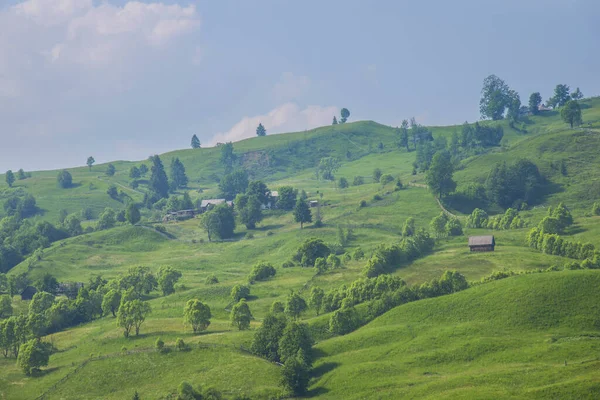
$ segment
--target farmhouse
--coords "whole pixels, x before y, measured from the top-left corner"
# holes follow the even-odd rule
[[[266,193],[268,200],[266,204],[261,204],[261,208],[262,210],[276,208],[276,204],[279,198],[279,196],[278,191],[272,191]]]
[[[206,200],[202,200],[201,203],[200,208],[200,212],[204,212],[208,211],[214,207],[221,204],[225,203],[231,206],[233,205],[233,203],[225,200],[226,199],[208,199]]]
[[[309,201],[309,206],[312,208],[318,207],[319,203],[317,200],[311,200],[313,201]]]
[[[495,247],[495,240],[493,235],[486,235],[484,236],[473,236],[469,237],[469,243],[470,251],[494,251]]]
[[[190,209],[189,210],[185,210],[175,211],[167,213],[163,219],[163,222],[174,221],[178,221],[192,218],[196,215],[199,214],[199,210]]]
[[[21,299],[24,300],[31,300],[36,293],[37,293],[37,289],[35,287],[31,286],[26,286],[21,293]]]

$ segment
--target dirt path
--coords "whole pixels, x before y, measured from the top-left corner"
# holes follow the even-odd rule
[[[441,210],[447,215],[456,218],[462,218],[459,216],[454,214],[446,209],[441,202],[438,197],[434,196],[433,196]],[[422,188],[429,189],[427,185],[413,182],[409,182],[408,184],[409,186],[418,187]]]

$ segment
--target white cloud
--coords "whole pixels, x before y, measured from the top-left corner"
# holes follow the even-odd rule
[[[216,143],[233,142],[256,136],[256,129],[259,123],[263,124],[267,130],[267,134],[300,131],[330,124],[333,117],[338,112],[338,108],[333,106],[324,107],[320,106],[309,106],[303,109],[294,103],[286,103],[277,107],[266,114],[250,117],[245,117],[226,132],[216,134],[211,140],[211,145],[215,145]]]
[[[310,87],[311,81],[307,76],[298,76],[290,72],[284,72],[281,77],[279,82],[275,84],[272,90],[272,94],[278,102],[282,102],[294,100],[306,93]]]

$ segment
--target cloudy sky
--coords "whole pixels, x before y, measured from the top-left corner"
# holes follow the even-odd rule
[[[144,159],[151,154],[189,146],[191,134],[197,134],[204,146],[253,136],[259,121],[272,133],[304,130],[329,123],[341,106],[351,109],[351,120],[368,119],[395,126],[413,115],[423,124],[451,124],[477,120],[481,81],[494,72],[520,93],[524,103],[532,91],[540,91],[546,100],[558,82],[580,87],[586,96],[600,95],[600,23],[600,2],[593,0],[508,0],[503,2],[480,0],[369,1],[357,0],[332,1],[240,0],[198,1],[184,0],[136,1],[120,0],[0,0],[0,169],[46,169],[82,165],[90,154],[99,162],[120,159]]]

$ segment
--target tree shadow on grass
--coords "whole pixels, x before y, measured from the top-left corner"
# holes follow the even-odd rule
[[[32,376],[37,377],[41,377],[47,375],[48,375],[61,369],[63,367],[53,367],[51,368],[47,368],[34,371],[33,370]]]
[[[311,377],[314,378],[319,378],[325,374],[333,370],[339,366],[339,363],[333,362],[329,362],[321,364],[317,367],[313,368],[311,371]]]
[[[259,227],[256,228],[256,231],[265,231],[278,229],[284,227],[284,225],[282,224],[270,224],[272,225],[267,225]]]
[[[317,397],[321,395],[323,395],[329,392],[329,389],[327,389],[323,387],[318,387],[307,391],[306,396],[307,397],[311,398],[313,397]]]

